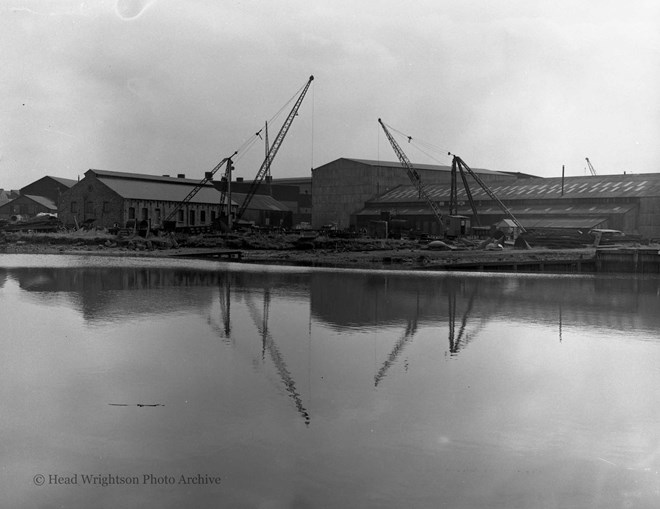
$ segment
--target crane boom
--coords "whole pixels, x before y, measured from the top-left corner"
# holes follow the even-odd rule
[[[584,159],[586,159],[587,164],[592,176],[596,176],[596,172],[588,157]]]
[[[211,171],[206,173],[205,177],[190,191],[182,201],[176,204],[176,205],[165,218],[163,221],[163,223],[170,220],[176,214],[179,209],[190,201],[199,191],[203,187],[212,179],[213,175],[233,157],[238,152],[234,152],[231,157],[226,157],[215,166]]]
[[[268,152],[261,166],[249,188],[245,198],[237,213],[235,220],[236,224],[242,217],[262,181],[269,170],[270,166],[282,143],[286,135],[311,84],[315,77],[311,75],[308,80],[293,107],[282,126]]]
[[[440,226],[440,231],[443,235],[445,232],[445,226],[443,222],[443,217],[439,207],[431,198],[428,194],[423,184],[419,175],[406,155],[391,134],[380,118],[378,120],[385,133],[387,138],[400,161],[401,165],[406,169],[409,178],[421,197],[423,197],[431,209]]]

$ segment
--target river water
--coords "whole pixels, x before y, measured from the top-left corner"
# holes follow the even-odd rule
[[[624,277],[382,272],[255,266],[216,262],[0,254],[0,307],[1,341],[0,380],[2,471],[1,507],[23,508],[212,507],[253,508],[610,508],[660,507],[660,279]]]

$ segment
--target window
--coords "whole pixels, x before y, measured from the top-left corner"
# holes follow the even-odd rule
[[[215,222],[216,218],[216,213],[215,211],[211,211],[211,222]]]
[[[141,220],[145,221],[148,220],[148,208],[144,207],[141,210]]]
[[[103,204],[102,208],[102,212],[105,213],[109,212],[110,208],[110,204],[108,201],[104,201]]]
[[[154,213],[154,215],[155,223],[160,224],[161,220],[161,209],[159,208],[155,208]]]
[[[94,215],[94,202],[92,201],[88,201],[86,202],[85,203],[85,214],[88,215]]]
[[[184,220],[184,212],[183,210],[179,210],[177,216],[177,222],[178,222],[182,223]]]
[[[201,211],[200,212],[200,224],[205,224],[206,222],[206,212],[207,211],[203,210]]]
[[[135,215],[136,211],[135,212],[135,207],[129,207],[128,210],[128,219],[130,220],[135,219]]]
[[[78,205],[76,201],[71,201],[70,208],[70,212],[73,213],[77,213],[78,211]]]
[[[194,210],[190,210],[189,213],[189,226],[194,226],[195,224],[195,212]]]

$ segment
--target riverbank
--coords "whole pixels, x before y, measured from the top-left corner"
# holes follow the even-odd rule
[[[409,240],[345,239],[317,238],[303,246],[297,242],[298,236],[270,234],[264,235],[173,237],[154,237],[147,239],[136,237],[121,238],[107,233],[91,231],[61,234],[49,233],[25,233],[4,235],[0,241],[0,252],[18,254],[22,253],[154,257],[204,257],[213,252],[240,251],[242,263],[333,267],[367,269],[414,270],[495,270],[569,272],[580,271],[594,260],[596,248],[562,249],[550,249],[539,247],[516,249],[512,246],[491,250],[478,249],[477,242],[463,241],[434,247]]]

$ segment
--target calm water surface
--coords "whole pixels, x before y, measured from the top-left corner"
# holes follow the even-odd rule
[[[660,280],[625,277],[579,277],[371,272],[259,267],[209,262],[0,255],[0,312],[2,357],[0,361],[2,480],[0,507],[24,508],[213,507],[260,508],[581,508],[660,507]]]

